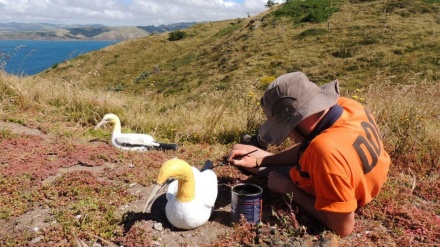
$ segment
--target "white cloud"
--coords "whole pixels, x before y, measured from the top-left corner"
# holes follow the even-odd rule
[[[266,9],[264,5],[268,2],[265,0],[157,0],[0,0],[0,23],[15,22],[33,23],[42,22],[62,24],[101,24],[115,26],[157,25],[184,22],[214,21],[247,17],[248,13],[252,16],[260,13]]]

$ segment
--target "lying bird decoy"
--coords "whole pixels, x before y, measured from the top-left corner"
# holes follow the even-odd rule
[[[121,123],[118,117],[114,114],[109,113],[105,115],[102,120],[95,128],[96,129],[107,123],[113,123],[114,125],[112,134],[111,139],[111,143],[114,147],[125,150],[136,151],[144,151],[153,149],[168,150],[178,150],[178,144],[170,144],[157,142],[153,137],[147,134],[127,133],[121,133]]]
[[[218,192],[218,187],[217,176],[210,168],[199,172],[199,170],[180,159],[172,159],[165,162],[160,169],[156,183],[144,207],[143,212],[147,212],[160,189],[169,183],[166,195],[167,201],[165,209],[167,220],[175,227],[181,229],[194,229],[203,225],[208,221],[213,211]]]

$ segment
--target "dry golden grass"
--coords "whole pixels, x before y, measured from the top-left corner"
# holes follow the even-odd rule
[[[362,93],[365,96],[366,106],[373,110],[374,114],[382,126],[382,132],[387,139],[387,143],[399,153],[403,153],[411,150],[415,146],[424,145],[428,145],[438,146],[440,135],[439,123],[440,117],[440,103],[436,100],[440,95],[440,84],[427,82],[425,79],[420,78],[416,73],[403,79],[408,83],[404,85],[392,85],[390,83],[393,78],[387,78],[382,75],[378,75],[376,80],[381,82],[372,85]]]
[[[117,114],[121,119],[125,131],[130,132],[148,133],[166,140],[177,142],[198,142],[202,141],[212,143],[220,142],[224,143],[236,140],[240,133],[245,130],[248,121],[253,121],[260,116],[257,96],[261,91],[249,82],[247,88],[240,88],[236,94],[229,95],[213,90],[198,96],[192,96],[190,100],[184,95],[168,97],[152,92],[146,92],[136,97],[122,93],[109,91],[104,95],[92,90],[88,90],[74,83],[65,83],[55,80],[28,77],[22,78],[2,74],[1,81],[2,91],[1,95],[2,103],[0,109],[3,120],[8,121],[26,123],[31,117],[34,121],[50,123],[63,122],[81,128],[93,126],[107,113],[111,112]]]

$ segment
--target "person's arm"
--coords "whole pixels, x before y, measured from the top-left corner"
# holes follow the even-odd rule
[[[247,168],[261,167],[282,166],[292,166],[298,161],[300,148],[301,144],[297,144],[292,147],[281,152],[276,154],[271,154],[271,153],[260,150],[247,156],[242,157],[239,159],[234,159],[235,157],[240,156],[246,153],[250,150],[246,145],[235,145],[228,159],[231,164]]]
[[[355,220],[354,216],[354,212],[344,213],[339,213],[323,211],[319,211],[315,209],[315,198],[301,190],[301,189],[294,185],[291,180],[287,178],[283,175],[277,172],[273,171],[269,173],[268,180],[268,188],[273,191],[279,193],[291,193],[293,201],[300,207],[302,208],[312,215],[317,221],[333,230],[336,234],[342,237],[348,236],[352,232],[354,228]]]

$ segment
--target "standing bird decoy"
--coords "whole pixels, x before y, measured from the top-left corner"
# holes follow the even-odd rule
[[[129,133],[121,133],[121,123],[118,117],[114,114],[109,113],[105,115],[102,120],[95,128],[96,129],[107,123],[113,123],[114,126],[111,138],[111,143],[114,147],[125,150],[136,151],[144,151],[153,149],[166,150],[178,150],[178,144],[170,144],[157,142],[152,136],[147,134]]]
[[[213,211],[215,202],[218,194],[218,185],[217,176],[211,168],[201,171],[182,160],[174,158],[165,162],[160,169],[156,183],[144,207],[143,212],[148,211],[157,194],[165,185],[169,184],[166,195],[167,201],[165,208],[166,217],[173,226],[180,229],[194,229],[203,225],[208,221]]]

